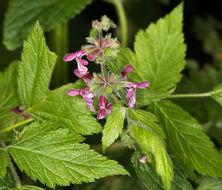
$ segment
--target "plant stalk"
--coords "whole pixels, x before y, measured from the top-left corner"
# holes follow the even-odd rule
[[[14,180],[15,180],[17,189],[21,189],[21,182],[15,168],[11,158],[7,150],[7,148],[3,140],[1,139],[0,138],[0,143],[2,147],[3,147],[7,154],[8,162],[9,167],[12,173]]]
[[[174,98],[191,98],[206,97],[210,97],[211,96],[211,92],[206,92],[208,93],[195,93],[191,94],[193,93],[189,94],[174,94],[167,97],[167,98],[171,98],[169,99]]]
[[[122,0],[105,0],[108,2],[114,5],[117,11],[117,13],[119,18],[120,28],[121,40],[121,44],[124,48],[125,47],[127,46],[128,36],[128,31],[127,20],[126,16],[122,2]]]
[[[50,47],[57,55],[57,62],[54,69],[52,81],[51,87],[56,88],[68,82],[68,64],[63,61],[64,54],[65,55],[68,51],[68,24],[66,23],[59,26],[50,32]]]
[[[7,132],[13,129],[26,124],[31,122],[32,121],[34,120],[32,119],[28,119],[23,121],[10,126],[0,131],[0,134]]]

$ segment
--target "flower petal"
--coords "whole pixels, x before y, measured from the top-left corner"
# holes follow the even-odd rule
[[[106,112],[105,109],[101,109],[103,110],[99,110],[99,112],[97,116],[98,121],[99,120],[102,119],[106,116]]]
[[[88,105],[89,109],[93,112],[95,112],[95,110],[92,103],[88,103]]]
[[[143,89],[147,87],[150,83],[149,81],[145,81],[140,83],[137,85],[137,88]]]
[[[125,80],[127,79],[127,74],[133,70],[133,66],[131,65],[127,65],[127,67],[126,65],[124,69],[121,73],[122,75]]]
[[[131,82],[125,82],[125,87],[130,88],[137,88],[137,83]]]
[[[110,115],[112,112],[112,105],[114,104],[110,103],[108,104],[107,105],[107,112],[106,110],[107,115]]]
[[[126,98],[130,98],[134,96],[135,95],[135,91],[137,90],[134,89],[129,89],[126,95]]]
[[[67,54],[64,58],[65,63],[66,62],[71,61],[77,57],[76,54],[77,53],[70,53],[72,54]]]
[[[106,100],[104,96],[100,96],[99,103],[99,110],[104,110],[102,109],[106,110],[105,109]]]
[[[89,74],[87,74],[83,76],[83,79],[86,84],[90,84],[92,79],[93,79],[93,76]]]
[[[80,94],[80,92],[81,91],[72,89],[67,92],[66,93],[70,96],[76,96]]]
[[[131,98],[130,99],[128,103],[129,108],[134,108],[136,102],[136,98],[135,95]]]

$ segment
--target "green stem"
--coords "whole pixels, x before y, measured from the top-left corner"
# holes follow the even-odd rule
[[[14,166],[10,156],[7,150],[7,148],[3,140],[0,139],[0,143],[2,147],[6,150],[8,160],[8,164],[13,176],[14,180],[15,180],[17,189],[21,189],[21,182],[17,173]]]
[[[18,127],[26,124],[31,122],[32,121],[34,120],[32,119],[28,119],[23,121],[10,126],[0,131],[0,134],[4,133]]]
[[[55,88],[67,83],[68,79],[68,64],[63,61],[64,54],[65,55],[68,51],[68,24],[66,23],[59,26],[50,32],[50,47],[57,55],[58,56],[56,65],[54,71],[52,81],[52,87]]]
[[[211,93],[209,92],[205,93],[201,93],[187,94],[174,94],[167,97],[168,98],[191,98],[206,97],[210,97],[211,95]]]
[[[101,63],[101,70],[103,78],[104,79],[106,80],[104,81],[108,81],[108,76],[106,68],[106,65],[103,63]]]
[[[127,46],[128,34],[127,20],[126,16],[122,2],[122,0],[106,0],[107,2],[112,3],[115,7],[117,11],[119,19],[120,25],[121,40],[121,44],[124,48],[125,47]]]

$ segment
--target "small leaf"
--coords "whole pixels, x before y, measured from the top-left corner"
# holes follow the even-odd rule
[[[9,50],[13,50],[22,45],[24,39],[25,39],[33,24],[38,20],[43,27],[44,31],[48,31],[63,23],[67,22],[69,19],[74,17],[82,11],[88,4],[92,2],[92,0],[65,0],[61,1],[55,0],[39,0],[34,2],[27,0],[19,0],[21,1],[14,0],[10,0],[9,3],[7,12],[5,17],[4,24],[3,43]]]
[[[184,68],[185,64],[185,56],[186,46],[184,43],[184,38],[182,30],[183,12],[183,5],[181,2],[171,13],[167,15],[163,18],[159,19],[156,24],[150,24],[148,28],[144,31],[140,30],[136,36],[134,45],[135,53],[128,49],[122,49],[118,55],[118,61],[121,66],[121,70],[125,65],[131,64],[135,69],[128,75],[128,79],[134,82],[150,81],[149,89],[159,92],[166,92],[170,89],[175,87],[175,86],[180,80],[182,76],[180,73]]]
[[[145,154],[149,154],[150,152],[154,155],[155,159],[156,169],[157,174],[160,176],[166,189],[166,190],[170,190],[171,184],[173,177],[173,172],[172,163],[170,158],[166,150],[166,148],[164,140],[165,136],[163,131],[162,130],[159,126],[152,121],[156,120],[155,116],[151,114],[141,110],[137,111],[138,110],[129,110],[130,122],[130,133],[139,145],[142,150]],[[144,117],[144,115],[146,115],[149,117]]]
[[[0,164],[1,162],[0,167],[0,179],[4,179],[5,176],[7,172],[8,161],[6,152],[2,149],[0,147]]]
[[[66,186],[72,183],[79,184],[83,182],[92,182],[96,179],[110,175],[127,175],[128,173],[124,168],[115,161],[109,160],[101,155],[92,150],[89,150],[89,146],[86,144],[79,144],[84,139],[79,135],[75,135],[66,129],[60,129],[48,132],[49,133],[44,132],[42,136],[41,130],[47,128],[57,128],[56,123],[44,122],[42,123],[33,123],[30,125],[25,127],[24,131],[18,136],[18,142],[8,146],[8,150],[13,159],[20,169],[21,171],[25,171],[27,175],[36,181],[37,179],[48,186],[54,188],[57,183],[57,185]],[[39,133],[35,133],[38,129]]]
[[[204,176],[202,177],[198,180],[199,184],[198,188],[196,189],[199,190],[221,190],[222,188],[222,180],[220,179],[210,177]]]
[[[27,40],[24,45],[22,56],[22,61],[20,62],[18,71],[19,73],[18,77],[19,95],[21,101],[29,115],[34,118],[41,121],[48,120],[52,121],[56,121],[64,127],[69,129],[76,133],[80,133],[86,135],[100,132],[102,129],[96,118],[91,115],[91,111],[89,110],[87,105],[82,98],[78,97],[70,97],[65,93],[72,88],[76,88],[77,89],[82,87],[81,83],[72,84],[53,90],[49,90],[48,88],[50,80],[55,63],[56,59],[56,55],[48,50],[43,33],[38,23],[33,27],[32,31],[29,35]]]
[[[106,60],[106,64],[110,72],[111,72],[118,75],[120,74],[120,70],[117,62],[113,57],[107,57]]]
[[[218,153],[214,147],[214,144],[210,140],[208,136],[203,132],[203,128],[198,122],[179,106],[169,101],[162,101],[159,103],[155,103],[148,108],[151,110],[159,117],[160,121],[160,125],[165,132],[167,137],[167,145],[168,149],[171,154],[175,155],[175,159],[179,162],[183,161],[186,167],[192,170],[196,169],[200,173],[204,175],[210,175],[216,177],[222,177],[222,156]]]
[[[142,179],[143,183],[144,183],[148,190],[164,190],[164,187],[159,176],[158,176],[152,163],[149,163],[149,162],[145,164],[140,162],[141,155],[140,151],[136,151],[133,155],[131,161],[139,178]],[[172,186],[170,190],[193,190],[192,186],[191,185],[186,178],[185,178],[181,175],[175,170],[174,171],[174,178],[172,182]]]
[[[122,131],[124,124],[125,114],[127,109],[118,104],[117,104],[113,106],[113,110],[111,114],[107,118],[107,120],[102,133],[103,133],[102,141],[103,151],[105,151],[107,147],[109,147],[119,136]]]
[[[12,190],[10,189],[16,186],[16,182],[15,182],[10,170],[8,168],[7,173],[4,179],[1,180],[0,178],[0,190]]]
[[[212,98],[215,100],[222,106],[222,84],[221,84],[217,86],[211,93]]]

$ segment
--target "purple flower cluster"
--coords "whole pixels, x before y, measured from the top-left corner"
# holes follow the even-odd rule
[[[119,42],[115,38],[111,38],[111,34],[103,37],[102,32],[103,30],[107,31],[111,27],[115,25],[106,17],[103,17],[101,22],[95,21],[93,23],[93,28],[89,38],[86,39],[92,44],[86,46],[81,50],[74,53],[68,54],[64,57],[64,61],[68,62],[75,59],[77,63],[77,69],[74,70],[74,74],[78,77],[83,79],[87,86],[87,87],[80,90],[71,89],[66,93],[71,96],[75,96],[80,95],[85,101],[92,112],[95,112],[95,109],[93,105],[93,101],[95,97],[99,97],[99,108],[98,112],[97,119],[103,119],[106,115],[110,115],[112,112],[112,107],[113,103],[108,103],[106,106],[106,98],[114,94],[117,99],[121,98],[117,91],[121,88],[127,88],[126,98],[129,98],[128,104],[129,108],[134,108],[136,101],[136,90],[145,88],[149,85],[148,81],[137,83],[127,81],[127,74],[131,72],[134,68],[130,65],[127,65],[122,72],[119,73],[119,75],[111,73],[107,68],[106,63],[106,57],[110,56],[115,59],[118,51],[119,46]],[[102,74],[94,74],[93,76],[88,73],[88,69],[86,66],[88,65],[88,61],[82,57],[86,56],[89,61],[93,61],[96,63],[101,65]]]

